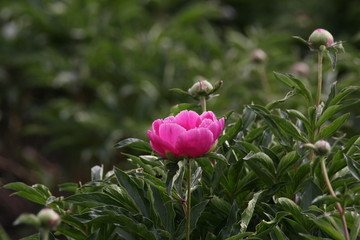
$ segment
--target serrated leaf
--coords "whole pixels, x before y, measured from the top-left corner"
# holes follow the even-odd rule
[[[121,148],[128,147],[135,150],[140,151],[146,152],[148,153],[152,153],[152,149],[149,143],[139,139],[135,138],[128,138],[118,142],[115,146],[115,148]]]
[[[344,123],[350,115],[350,113],[348,113],[341,116],[328,125],[320,129],[320,132],[316,138],[316,140],[325,139],[333,135]]]

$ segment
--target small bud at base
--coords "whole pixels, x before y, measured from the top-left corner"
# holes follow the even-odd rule
[[[60,223],[60,217],[56,212],[49,208],[44,208],[39,212],[37,216],[40,221],[42,227],[47,228],[53,228],[59,225]]]
[[[196,82],[188,91],[191,96],[196,97],[201,96],[205,96],[209,94],[213,89],[213,87],[211,83],[206,80],[203,80]]]
[[[292,71],[296,74],[297,74],[301,76],[306,76],[310,73],[310,69],[308,65],[306,63],[302,62],[297,62],[292,65]]]
[[[316,150],[315,150],[317,155],[322,156],[327,155],[331,152],[331,148],[330,144],[326,141],[324,140],[321,140],[317,141],[314,145]]]
[[[260,63],[264,62],[267,58],[267,54],[261,49],[257,48],[259,49],[255,49],[252,53],[251,56],[251,60],[256,63]]]
[[[312,48],[316,49],[320,49],[321,46],[329,47],[334,44],[334,39],[331,33],[326,30],[322,29],[318,28],[320,29],[317,29],[311,34],[309,38],[308,43]]]

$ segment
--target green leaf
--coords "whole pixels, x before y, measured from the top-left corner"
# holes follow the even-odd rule
[[[301,112],[294,109],[290,109],[288,110],[284,110],[289,114],[287,115],[295,117],[303,122],[308,132],[311,132],[311,126],[309,121],[308,120]]]
[[[81,232],[80,231],[69,226],[65,224],[61,224],[61,225],[57,227],[55,235],[59,235],[61,234],[70,238],[78,240],[82,240],[86,239],[86,235]]]
[[[328,234],[331,238],[331,239],[338,240],[343,240],[344,238],[342,234],[327,220],[327,218],[331,218],[330,215],[329,217],[315,218],[313,220],[314,223],[322,230]]]
[[[201,216],[201,215],[209,201],[207,200],[206,200],[199,203],[192,207],[191,208],[190,230],[190,234],[196,227],[197,221],[198,221]],[[185,228],[186,219],[184,218],[178,226],[177,230],[175,234],[176,238],[174,239],[183,239],[185,238],[185,234],[186,226]]]
[[[144,171],[144,172],[148,173],[152,175],[155,175],[155,171],[148,165],[143,162],[141,158],[130,154],[127,154],[123,153],[123,155],[129,157],[129,161],[133,162],[134,164],[135,162],[136,167],[141,167]]]
[[[331,63],[332,69],[335,70],[337,61],[337,49],[333,47],[331,47],[327,48],[327,52],[326,50],[327,56],[328,56]]]
[[[277,124],[281,129],[295,139],[303,142],[307,142],[307,139],[302,136],[301,137],[300,131],[294,124],[287,120],[283,118],[276,116],[271,116],[271,117]]]
[[[154,201],[154,207],[156,211],[160,218],[165,230],[169,232],[169,233],[173,235],[175,230],[175,216],[176,216],[173,205],[170,198],[164,192],[160,192],[157,188],[152,187],[151,189],[153,193]]]
[[[171,192],[176,180],[183,175],[180,173],[183,171],[184,165],[183,161],[179,161],[177,162],[171,162],[167,164],[168,171],[166,181],[166,185],[167,193],[170,197],[171,193]]]
[[[3,188],[9,189],[11,190],[18,191],[12,194],[13,195],[20,196],[34,202],[43,205],[47,204],[46,203],[46,201],[51,195],[47,189],[47,192],[44,188],[48,189],[45,186],[38,184],[31,186],[29,186],[21,182],[13,182],[15,183],[10,183],[3,186]]]
[[[317,122],[315,127],[318,128],[324,123],[332,117],[338,112],[342,110],[344,108],[340,105],[333,105],[329,107],[328,107],[322,114]]]
[[[347,164],[348,167],[350,171],[354,178],[356,178],[359,182],[360,180],[360,163],[359,163],[355,161],[349,156],[345,154],[343,154],[346,160]]]
[[[301,224],[304,228],[307,228],[309,226],[310,222],[304,216],[301,211],[301,208],[295,203],[291,200],[287,198],[282,197],[277,199],[277,202],[282,206],[283,210],[291,214],[291,216],[295,219],[297,223]]]
[[[135,150],[140,151],[146,152],[148,153],[152,153],[152,149],[149,143],[139,139],[133,138],[128,138],[118,142],[115,146],[115,148],[121,148],[128,147]]]
[[[22,214],[15,220],[14,225],[25,224],[30,225],[36,227],[40,227],[40,221],[36,215],[32,214]]]
[[[266,239],[265,236],[273,229],[274,229],[285,216],[288,215],[286,212],[280,212],[280,211],[276,213],[275,218],[271,217],[271,220],[269,221],[261,220],[261,222],[260,223],[256,225],[256,232],[255,237],[258,237],[262,239]]]
[[[206,154],[205,153],[204,157],[207,157],[211,159],[220,161],[228,165],[229,164],[227,159],[226,158],[226,157],[221,154],[215,152],[211,152]]]
[[[316,140],[325,139],[333,135],[343,124],[347,119],[349,117],[350,113],[348,113],[341,116],[328,125],[324,127],[321,128],[320,131],[319,135],[316,138]]]
[[[288,86],[288,87],[295,88],[295,85],[291,79],[284,74],[276,72],[273,72],[274,75],[276,79]]]
[[[181,94],[189,96],[191,96],[188,92],[183,90],[179,88],[173,88],[168,90],[170,91]]]
[[[280,177],[281,177],[284,172],[290,167],[293,166],[300,157],[297,153],[296,151],[292,151],[281,158],[277,168],[277,176]]]
[[[229,141],[234,139],[236,137],[242,126],[242,119],[240,118],[238,118],[234,126],[228,127],[227,126],[226,131],[224,135],[220,137],[218,141],[218,145],[221,146],[225,141]]]
[[[253,153],[249,153],[246,157],[243,158],[247,164],[258,176],[264,183],[270,186],[274,184],[274,180],[273,177],[275,173],[275,168],[273,162],[269,156],[264,153],[260,152],[254,154]]]
[[[245,233],[240,233],[238,234],[225,239],[226,240],[241,240],[245,238],[245,239],[249,239],[245,237],[247,237],[252,235],[254,233],[250,232],[243,232]]]
[[[82,193],[73,195],[66,198],[65,197],[65,201],[69,201],[68,202],[81,204],[82,203],[94,203],[108,205],[113,205],[118,206],[119,204],[120,203],[116,200],[103,193],[97,192],[92,192],[90,193]]]
[[[219,196],[213,196],[210,201],[211,208],[214,208],[220,211],[218,212],[221,213],[227,216],[230,214],[231,206],[229,202],[223,199],[218,197]]]
[[[291,37],[301,42],[307,46],[309,47],[309,45],[308,41],[307,41],[304,39],[298,36],[293,36]]]
[[[193,110],[197,108],[198,108],[198,106],[194,104],[184,103],[180,104],[177,104],[173,106],[172,106],[170,110],[171,114],[176,115],[180,112],[184,110]]]
[[[40,234],[38,233],[24,238],[19,239],[21,240],[40,240]]]
[[[0,239],[3,240],[12,240],[10,238],[1,224],[0,225]]]
[[[295,91],[289,91],[284,98],[277,100],[274,101],[269,104],[266,105],[266,107],[269,111],[270,110],[276,107],[280,104],[286,102],[287,100],[295,95]]]
[[[330,106],[338,104],[348,95],[354,92],[359,90],[360,88],[359,86],[351,86],[343,89],[335,96],[333,98],[330,102],[329,105]]]
[[[59,185],[59,190],[62,191],[67,191],[75,193],[77,190],[79,186],[78,184],[74,183],[64,183]]]
[[[129,196],[133,199],[137,206],[144,216],[149,217],[149,212],[148,207],[150,207],[150,203],[149,202],[145,197],[144,191],[139,189],[138,187],[132,179],[126,173],[121,170],[117,168],[114,169],[115,175],[120,185],[124,187],[129,194]]]
[[[241,233],[244,233],[246,230],[248,226],[253,215],[256,204],[258,199],[260,195],[263,191],[259,191],[253,195],[253,198],[248,202],[248,206],[247,207],[243,212],[241,216],[240,226],[241,228]]]

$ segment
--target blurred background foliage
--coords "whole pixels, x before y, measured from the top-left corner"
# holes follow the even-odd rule
[[[60,182],[86,180],[91,165],[102,164],[109,168],[113,165],[122,166],[122,156],[112,148],[117,141],[129,137],[147,138],[145,134],[154,119],[164,117],[169,114],[169,108],[177,103],[193,101],[168,89],[175,88],[188,89],[200,76],[214,83],[219,80],[225,81],[220,96],[211,100],[209,108],[220,115],[232,110],[241,111],[244,105],[252,102],[264,104],[272,100],[283,98],[289,90],[275,82],[272,72],[290,72],[301,77],[306,84],[315,86],[316,72],[315,55],[290,36],[297,35],[306,38],[315,29],[320,27],[329,30],[337,40],[345,40],[346,54],[340,55],[338,68],[332,72],[329,62],[325,61],[325,86],[330,87],[331,82],[338,81],[341,86],[358,85],[360,70],[359,50],[360,46],[360,2],[356,0],[285,1],[237,0],[210,1],[122,0],[118,1],[104,0],[17,0],[0,2],[0,184],[19,180],[28,183],[40,182],[52,186]],[[5,227],[11,223],[11,215],[16,217],[23,209],[9,206],[8,192],[0,191],[3,199],[0,204],[2,216],[10,216],[0,220]],[[359,107],[354,107],[352,117],[347,123],[348,134],[359,134]],[[259,60],[255,53],[257,49],[262,49],[267,57]],[[294,98],[290,107],[299,108],[304,103]],[[303,62],[306,68],[296,69],[296,62]]]

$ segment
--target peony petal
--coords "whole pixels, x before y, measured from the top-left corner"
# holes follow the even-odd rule
[[[199,116],[196,112],[192,111],[184,110],[185,111],[181,111],[175,118],[175,122],[183,127],[187,130],[189,130],[195,128],[199,126],[201,122],[201,120]]]
[[[178,156],[185,155],[183,156],[194,157],[192,158],[198,157],[208,152],[211,148],[215,141],[215,140],[211,131],[205,128],[199,128],[195,129],[192,129],[179,135],[175,146]]]
[[[159,131],[159,137],[164,141],[168,143],[172,146],[175,146],[176,141],[178,137],[181,133],[186,132],[185,128],[175,123],[164,123],[160,126]]]
[[[163,157],[167,159],[166,152],[170,152],[174,154],[175,155],[177,155],[175,150],[173,146],[163,140],[158,136],[151,131],[147,131],[148,136],[150,140],[150,144],[153,150]]]
[[[213,121],[216,121],[217,120],[215,114],[211,111],[206,111],[208,112],[203,112],[200,116],[201,120],[209,119]]]
[[[199,126],[199,128],[208,128],[212,123],[213,125],[213,121],[209,119],[204,119]]]
[[[163,121],[162,119],[157,119],[159,120],[155,120],[152,124],[152,131],[157,135],[159,135],[159,129],[160,125],[164,122]]]

